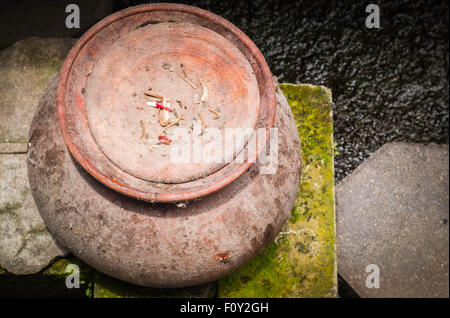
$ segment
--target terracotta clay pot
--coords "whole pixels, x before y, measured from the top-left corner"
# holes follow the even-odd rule
[[[50,232],[76,256],[99,271],[122,280],[141,285],[156,287],[180,287],[196,285],[216,280],[246,263],[273,240],[290,216],[299,186],[301,161],[297,127],[286,99],[274,82],[264,58],[251,40],[232,24],[209,12],[183,5],[153,4],[123,10],[99,22],[78,41],[67,58],[58,80],[54,80],[41,100],[30,130],[28,170],[32,192],[38,208]],[[194,125],[201,118],[202,135],[208,133],[206,127],[214,127],[221,131],[227,128],[250,128],[249,137],[230,156],[230,161],[218,163],[174,163],[166,159],[170,149],[168,145],[159,143],[157,147],[148,140],[155,137],[175,138],[154,118],[159,110],[141,107],[149,96],[144,94],[150,84],[154,87],[152,91],[181,102],[170,107],[184,115],[179,127]],[[264,148],[271,148],[271,161],[265,164],[255,160]],[[267,132],[254,143],[249,142],[259,128]],[[219,117],[208,112],[212,106],[221,112]],[[238,159],[240,154],[249,154],[241,163]],[[275,170],[267,171],[267,164],[275,165]],[[194,101],[202,94],[200,105]],[[273,143],[268,144],[270,132]],[[223,145],[218,143],[212,149]]]
[[[116,278],[136,284],[157,287],[178,287],[195,285],[213,281],[231,272],[247,262],[270,243],[290,217],[298,189],[301,163],[300,146],[295,122],[288,104],[281,91],[277,90],[277,111],[274,128],[278,128],[278,168],[275,174],[261,174],[258,162],[231,184],[199,200],[188,202],[184,208],[171,203],[152,204],[128,197],[106,187],[87,173],[71,155],[63,140],[56,113],[56,80],[47,90],[41,101],[30,130],[30,141],[28,171],[33,197],[42,216],[51,233],[76,256],[99,271]]]

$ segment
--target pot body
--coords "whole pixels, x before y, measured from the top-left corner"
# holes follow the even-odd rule
[[[274,126],[278,137],[278,168],[274,174],[261,174],[261,163],[257,162],[236,180],[224,188],[198,200],[179,205],[168,203],[153,204],[128,197],[109,189],[89,175],[74,159],[65,145],[59,125],[56,110],[56,93],[57,83],[56,78],[49,87],[41,100],[30,130],[30,141],[28,171],[31,188],[37,206],[50,232],[77,257],[96,269],[110,276],[139,285],[158,287],[180,287],[196,285],[216,280],[240,267],[265,248],[275,237],[289,218],[295,201],[300,179],[301,162],[300,145],[295,122],[288,104],[281,91],[277,88],[277,112]]]

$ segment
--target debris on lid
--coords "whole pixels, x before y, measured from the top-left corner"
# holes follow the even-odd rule
[[[185,70],[183,62],[182,64],[181,62],[180,67],[182,71],[184,76],[187,77],[187,74]]]
[[[171,145],[169,144],[173,141],[166,136],[162,135],[157,137],[159,138],[158,139],[160,143],[166,145]]]
[[[177,73],[177,75],[187,82],[193,89],[196,89],[196,86],[183,75],[181,73]]]
[[[206,102],[208,98],[208,91],[204,84],[202,80],[200,78],[200,82],[202,87],[203,92],[200,100],[201,104],[202,103]]]
[[[215,119],[217,119],[221,116],[220,115],[217,111],[210,107],[209,106],[208,110],[216,115]]]
[[[163,68],[170,71],[171,72],[173,72],[173,68],[170,64],[166,63],[164,63],[163,66]]]
[[[159,108],[158,120],[161,126],[163,127],[167,126],[170,122],[170,117],[169,113],[165,108],[170,108],[170,103],[168,103],[166,98],[164,97],[163,96],[163,101],[162,103],[164,107],[164,108]]]
[[[199,116],[201,123],[205,129],[206,127],[207,129],[207,126],[200,112],[198,112],[197,115]]]
[[[146,103],[149,107],[150,106],[161,109],[166,110],[172,112],[174,111],[174,109],[169,107],[164,106],[155,102],[148,102]]]
[[[164,134],[166,130],[175,125],[181,120],[183,119],[183,114],[182,114],[180,115],[179,115],[177,119],[174,122],[167,126],[163,129],[162,134]]]
[[[167,126],[170,122],[170,119],[169,112],[163,109],[160,109],[159,111],[158,120],[161,126],[163,127]]]
[[[159,144],[169,145],[173,141],[166,136],[165,136],[168,129],[180,123],[183,119],[184,114],[178,115],[176,110],[170,106],[169,100],[166,96],[151,92],[153,87],[149,87],[147,91],[144,92],[145,95],[157,99],[155,100],[147,101],[146,105],[158,109],[158,122],[163,128],[163,129],[158,137]],[[200,120],[203,128],[208,128],[202,115],[200,106],[208,101],[208,90],[203,80],[202,79],[198,79],[201,85],[201,97],[196,86],[192,81],[188,79],[187,73],[183,64],[181,62],[180,66],[181,72],[175,73],[195,90],[192,95],[193,101],[192,101],[196,108],[194,112]],[[218,119],[220,116],[219,111],[214,110],[211,106],[207,109],[215,115],[214,119]],[[148,139],[148,136],[143,125],[142,119],[140,122],[143,131],[141,137],[142,138]],[[163,68],[172,72],[175,69],[168,63],[164,63]],[[180,99],[175,99],[181,109],[187,109],[186,105],[184,105]],[[158,147],[154,145],[150,149],[155,149]],[[194,120],[198,120],[195,117],[194,115]],[[171,117],[170,113],[174,114]]]
[[[142,130],[142,133],[140,137],[142,139],[145,137],[146,133],[144,122],[145,121],[141,120],[139,122],[141,126]]]
[[[149,92],[144,92],[145,95],[156,98],[162,100],[163,100],[163,96]]]

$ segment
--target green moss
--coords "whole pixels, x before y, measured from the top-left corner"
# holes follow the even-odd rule
[[[2,274],[6,274],[6,272],[1,266],[0,268],[0,276]]]
[[[82,285],[82,289],[85,289],[85,295],[88,297],[92,297],[93,291],[94,270],[89,266],[85,264],[75,257],[75,256],[71,255],[66,258],[58,259],[46,269],[41,274],[45,277],[54,278],[65,280],[72,272],[66,270],[67,266],[73,264],[77,265],[80,270],[80,284]]]
[[[218,281],[218,297],[336,297],[335,211],[334,198],[334,152],[331,91],[324,87],[305,85],[282,84],[281,88],[287,98],[296,121],[301,142],[302,158],[302,177],[298,197],[291,218],[282,231],[264,252],[234,273]]]
[[[334,149],[334,157],[336,157],[340,155],[340,152],[338,150],[338,143],[336,142],[335,141],[333,145]]]
[[[94,270],[90,267],[82,262],[74,256],[70,255],[69,257],[61,259],[56,260],[53,264],[43,271],[43,276],[51,276],[60,278],[65,279],[72,272],[66,272],[67,265],[73,264],[77,265],[80,269],[80,283],[84,283],[93,279]]]

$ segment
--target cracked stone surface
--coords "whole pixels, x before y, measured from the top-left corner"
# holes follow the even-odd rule
[[[32,274],[38,272],[49,264],[55,257],[68,255],[66,250],[56,242],[48,231],[34,203],[29,186],[27,174],[27,162],[26,154],[0,154],[0,266],[10,272],[16,274]]]
[[[361,297],[449,297],[449,150],[448,145],[432,145],[392,143],[383,146],[338,185],[336,190],[337,208],[338,260],[339,273]],[[366,273],[366,267],[371,263],[379,266],[380,288],[366,288],[366,279],[370,273]]]
[[[51,79],[58,73],[66,55],[75,42],[75,39],[29,38],[16,43],[0,52],[0,161],[0,266],[13,274],[29,274],[36,273],[48,265],[55,257],[66,255],[67,251],[56,242],[46,228],[42,219],[34,204],[28,182],[26,156],[29,127],[40,97]]]
[[[67,38],[58,39],[52,38],[28,38],[0,51],[0,119],[0,143],[28,143],[28,132],[35,109],[42,94],[53,76],[58,73],[66,56],[76,40]]]

